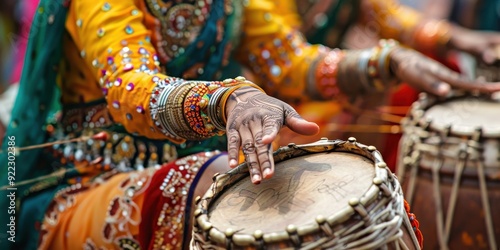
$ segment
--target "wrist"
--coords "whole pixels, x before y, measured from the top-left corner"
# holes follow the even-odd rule
[[[391,39],[387,40],[380,40],[378,45],[370,49],[359,51],[350,51],[339,64],[338,82],[339,86],[343,93],[351,97],[355,97],[361,95],[376,92],[382,92],[393,85],[396,80],[395,76],[392,72],[390,67],[391,61],[391,54],[394,49],[399,48],[399,43],[394,40]]]
[[[266,92],[256,84],[251,82],[240,76],[233,79],[227,79],[223,81],[225,89],[221,90],[217,102],[217,112],[218,117],[216,119],[221,122],[219,125],[225,128],[227,121],[228,113],[233,109],[236,104],[235,100],[237,96],[239,96],[241,91],[247,92],[256,91],[263,93]]]

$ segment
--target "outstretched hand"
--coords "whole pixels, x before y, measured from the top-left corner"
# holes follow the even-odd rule
[[[406,82],[419,90],[425,91],[438,96],[446,96],[452,88],[470,91],[475,91],[483,93],[492,93],[500,91],[500,82],[491,83],[478,80],[472,80],[448,68],[442,64],[413,50],[400,47],[396,47],[390,54],[390,66],[391,70],[399,80]]]
[[[271,144],[275,139],[280,129],[284,126],[286,126],[295,132],[304,135],[313,135],[319,132],[319,128],[317,124],[302,119],[298,113],[289,105],[280,100],[267,95],[256,89],[251,87],[244,87],[233,92],[226,105],[227,121],[228,154],[230,167],[237,167],[239,160],[239,149],[242,149],[249,169],[252,183],[259,184],[263,178],[266,179],[273,177],[274,171],[273,150]]]

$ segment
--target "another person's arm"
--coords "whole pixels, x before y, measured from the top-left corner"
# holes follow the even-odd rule
[[[271,95],[288,100],[329,99],[341,98],[346,95],[351,96],[358,96],[376,91],[387,91],[394,82],[403,81],[419,89],[438,95],[446,95],[451,87],[484,92],[492,92],[500,90],[500,84],[486,84],[469,80],[452,71],[443,65],[425,56],[414,50],[405,48],[393,41],[383,42],[378,46],[364,50],[340,50],[307,43],[302,34],[292,27],[288,19],[292,14],[282,15],[274,1],[268,0],[253,0],[245,7],[244,18],[244,32],[238,52],[238,58],[253,71],[262,87]],[[394,1],[366,1],[375,4],[379,4],[378,8],[395,9]],[[409,22],[403,26],[416,25],[410,16],[419,14],[407,9],[409,20],[397,19],[402,22]],[[385,27],[391,23],[394,13],[388,12],[386,16]],[[398,33],[389,29],[384,31],[388,37],[395,37]],[[378,11],[377,15],[383,17],[382,12]],[[401,10],[397,10],[400,15]]]

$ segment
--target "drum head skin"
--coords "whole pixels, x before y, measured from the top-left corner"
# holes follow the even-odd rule
[[[431,107],[425,112],[424,118],[431,121],[431,126],[438,130],[444,130],[447,126],[451,126],[452,131],[462,134],[472,134],[476,128],[482,128],[483,135],[490,136],[494,135],[495,137],[500,136],[500,103],[493,101],[475,97],[467,97],[448,101]]]
[[[328,216],[349,206],[349,200],[354,197],[359,198],[369,189],[375,176],[373,162],[361,156],[350,153],[338,152],[331,152],[308,155],[291,159],[277,164],[274,177],[257,185],[252,184],[246,177],[227,189],[212,205],[209,212],[210,221],[220,230],[224,231],[229,228],[241,233],[251,234],[257,230],[262,230],[265,234],[283,230],[286,226],[291,224],[299,226],[309,223],[314,223],[314,219],[319,215]]]

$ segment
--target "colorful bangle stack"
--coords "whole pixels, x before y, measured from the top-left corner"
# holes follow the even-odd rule
[[[167,78],[158,82],[152,93],[150,103],[150,113],[155,125],[159,131],[165,135],[169,139],[174,142],[181,143],[184,139],[175,134],[173,130],[170,126],[170,122],[168,121],[166,113],[167,109],[166,103],[169,96],[171,92],[181,85],[185,84],[184,80],[177,78]]]
[[[380,40],[378,45],[372,49],[371,54],[366,65],[360,67],[366,67],[366,74],[369,80],[370,86],[367,92],[374,91],[381,92],[385,90],[387,86],[393,83],[395,79],[390,73],[389,62],[390,57],[389,56],[390,52],[399,44],[397,41],[391,39],[387,40],[382,39],[384,40]],[[365,59],[360,58],[359,62],[364,64]]]
[[[430,20],[418,26],[413,33],[412,38],[412,44],[417,48],[422,51],[435,52],[439,52],[439,50],[445,47],[449,41],[451,37],[451,25],[445,20]]]
[[[220,134],[224,132],[225,128],[215,124],[220,119],[216,116],[212,116],[208,111],[211,100],[216,99],[217,101],[218,95],[213,95],[222,87],[222,82],[206,82],[206,83],[198,85],[192,88],[184,100],[184,114],[186,121],[192,129],[192,132],[196,133],[195,137],[207,138],[216,134]]]
[[[315,95],[319,96],[324,99],[330,99],[336,97],[341,94],[341,92],[337,83],[337,75],[339,62],[344,58],[344,52],[338,49],[334,49],[326,54],[323,58],[321,58],[315,67],[314,71],[315,87],[312,91]]]
[[[222,104],[219,103],[221,99],[221,98],[224,94],[229,88],[227,87],[221,87],[214,91],[208,103],[207,111],[207,115],[211,120],[212,123],[218,131],[225,131],[225,124],[226,124],[222,118]]]
[[[226,120],[225,115],[225,105],[228,97],[236,90],[242,87],[249,86],[262,90],[259,87],[242,77],[238,77],[234,79],[228,79],[223,82],[213,81],[215,82],[186,81],[179,79],[175,81],[168,80],[168,83],[161,81],[153,91],[151,102],[151,114],[156,126],[170,139],[174,141],[193,140],[198,140],[207,138],[215,135],[224,133]]]
[[[182,138],[189,139],[199,139],[198,134],[194,132],[185,119],[183,105],[185,99],[191,89],[195,87],[199,84],[204,84],[201,82],[194,82],[190,81],[178,87],[173,91],[172,91],[167,99],[166,106],[166,114],[169,119],[170,125],[175,134]]]
[[[361,50],[355,50],[345,51],[344,54],[337,63],[338,70],[337,75],[337,84],[340,91],[353,102],[357,97],[377,91],[381,92],[386,90],[388,86],[391,86],[396,80],[390,69],[390,54],[399,44],[393,40],[380,40],[379,45],[371,49]]]

